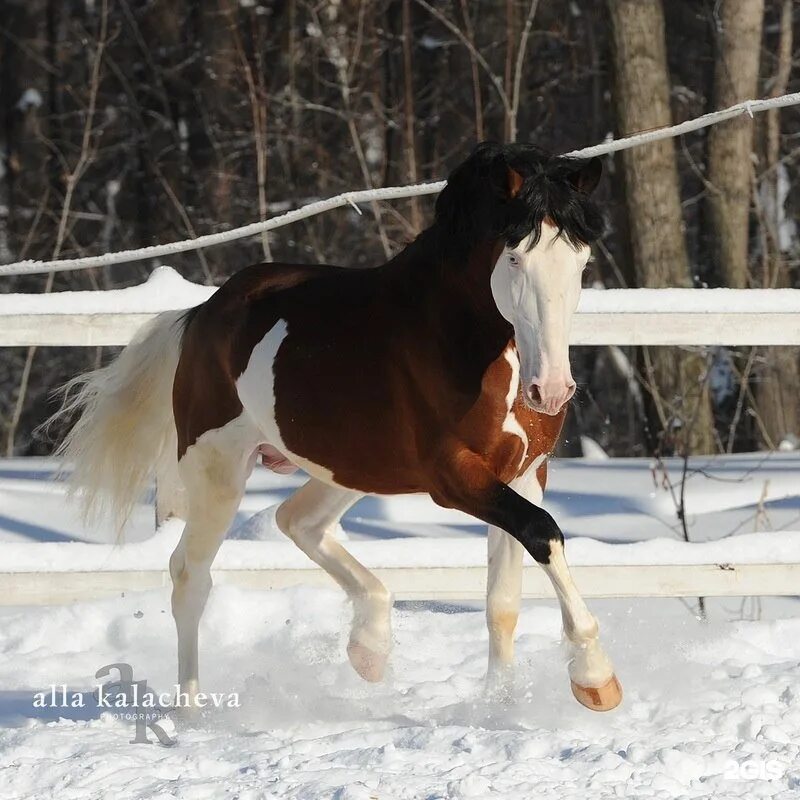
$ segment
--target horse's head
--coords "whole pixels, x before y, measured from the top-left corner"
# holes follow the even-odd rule
[[[499,255],[491,273],[491,290],[499,313],[512,325],[520,360],[520,378],[526,403],[537,411],[555,415],[574,393],[576,386],[571,374],[568,346],[572,317],[578,303],[582,273],[590,254],[590,245],[603,231],[603,216],[590,196],[601,176],[601,161],[596,158],[588,161],[552,156],[530,145],[500,145],[484,143],[451,175],[437,203],[437,219],[470,247],[487,240],[498,243]]]

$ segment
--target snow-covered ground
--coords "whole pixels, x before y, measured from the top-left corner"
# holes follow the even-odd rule
[[[607,542],[631,542],[658,537],[683,538],[675,509],[680,493],[682,461],[669,458],[661,465],[648,459],[585,459],[551,460],[545,502],[568,537],[584,536]],[[684,493],[690,539],[697,542],[766,530],[800,530],[800,452],[743,454],[691,460]],[[33,542],[117,542],[116,534],[106,527],[87,531],[73,507],[65,502],[63,485],[54,480],[57,463],[44,459],[0,459],[0,541]],[[485,526],[458,512],[442,509],[423,496],[366,497],[345,515],[343,526],[352,540],[404,537],[485,536]],[[282,500],[304,481],[302,475],[280,476],[259,467],[253,472],[232,532],[234,537],[258,536],[260,531],[244,524],[256,513]],[[153,535],[154,516],[151,504],[141,503],[124,537],[126,542],[139,542]]]
[[[167,588],[61,607],[0,608],[0,798],[336,798],[340,800],[447,798],[797,797],[800,790],[800,604],[793,598],[743,602],[734,598],[709,603],[709,622],[699,622],[680,600],[591,601],[626,693],[621,708],[604,716],[591,713],[571,699],[560,638],[560,614],[552,602],[525,603],[518,630],[516,690],[502,700],[484,691],[487,639],[481,604],[403,603],[394,610],[395,642],[389,677],[382,685],[363,684],[351,669],[344,653],[350,610],[338,591],[303,588],[268,593],[220,585],[212,594],[200,633],[203,687],[238,702],[238,707],[213,709],[191,724],[178,720],[173,747],[132,743],[135,726],[91,700],[97,669],[115,662],[127,663],[158,692],[172,692],[175,677],[174,634]],[[660,469],[633,459],[563,461],[552,464],[547,503],[570,537],[593,537],[609,543],[680,537],[672,494]],[[800,455],[786,454],[740,456],[694,463],[685,492],[692,539],[719,539],[755,531],[800,529]],[[109,531],[84,532],[52,478],[52,463],[28,459],[0,463],[0,569],[11,569],[62,542],[65,558],[78,560],[85,547],[67,542],[111,542]],[[370,499],[355,507],[342,524],[354,544],[410,537],[482,537],[482,526],[416,498]],[[246,523],[254,512],[283,498],[298,480],[255,472],[232,537],[259,538],[269,531],[267,521]],[[152,509],[143,504],[125,538],[145,553],[152,530]],[[50,687],[64,684],[70,701],[81,697],[84,707],[50,708]],[[667,462],[669,478],[679,481],[680,463]],[[37,691],[47,694],[45,707],[34,706]]]
[[[800,790],[800,687],[800,619],[768,622],[697,622],[677,604],[594,602],[626,693],[622,708],[601,717],[581,708],[570,696],[560,643],[560,615],[545,603],[524,609],[519,626],[517,689],[505,703],[484,694],[486,637],[482,612],[469,608],[403,607],[395,612],[395,649],[390,677],[381,686],[361,683],[343,657],[348,610],[337,592],[302,589],[266,593],[219,587],[212,595],[202,628],[203,676],[208,691],[239,693],[240,708],[211,711],[193,727],[178,725],[175,747],[131,743],[134,727],[95,707],[68,709],[32,708],[32,694],[65,682],[71,691],[91,691],[96,669],[123,660],[158,690],[169,691],[173,683],[173,632],[167,590],[68,607],[3,610],[0,630],[0,796],[6,798],[321,798],[344,800],[444,798],[769,797],[795,798]]]

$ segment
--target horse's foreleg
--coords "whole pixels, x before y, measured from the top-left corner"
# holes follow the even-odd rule
[[[604,711],[616,707],[621,700],[622,692],[611,663],[600,642],[598,622],[589,610],[573,581],[564,556],[563,543],[550,542],[550,560],[542,566],[554,586],[561,608],[564,633],[570,649],[569,672],[573,694],[580,703],[593,710]]]
[[[486,617],[489,636],[489,679],[501,688],[510,680],[514,649],[514,632],[518,621],[521,594],[523,547],[521,543],[507,532],[490,524],[488,531],[488,561]],[[534,504],[541,504],[542,488],[537,479],[537,470],[544,458],[539,458],[532,463],[525,473],[511,482],[510,486]]]
[[[621,699],[621,689],[612,667],[599,642],[597,621],[588,610],[571,577],[564,558],[562,533],[549,513],[498,479],[481,456],[460,443],[453,442],[444,447],[434,465],[431,496],[442,505],[458,508],[508,533],[524,547],[545,570],[553,583],[561,606],[565,634],[573,651],[569,669],[573,693],[580,702],[592,710],[608,710],[618,705]],[[513,612],[504,625],[497,625],[496,641],[510,658],[511,652],[511,639],[516,622],[514,608],[519,600],[506,593],[505,609]],[[520,490],[533,497],[536,491],[532,480],[517,483]],[[503,603],[497,602],[495,622],[500,622]],[[510,550],[505,550],[506,562],[513,570],[516,560],[511,565]],[[493,594],[493,582],[490,576],[489,595]],[[495,571],[494,585],[498,584],[498,571]],[[504,592],[497,590],[498,599]],[[528,470],[535,475],[535,467]],[[490,630],[493,623],[490,615]]]
[[[240,425],[235,421],[222,428],[208,432],[187,450],[179,464],[179,472],[185,488],[188,505],[187,521],[181,538],[170,560],[170,572],[173,584],[172,607],[178,638],[178,679],[182,696],[179,703],[194,707],[198,690],[198,627],[212,584],[210,568],[227,530],[233,520],[245,488],[245,482],[254,462],[254,446]]]
[[[353,604],[354,613],[348,649],[348,656],[353,667],[366,681],[378,681],[382,679],[391,646],[390,614],[392,602],[391,595],[381,582],[346,550],[333,536],[335,527],[341,517],[362,495],[312,479],[282,504],[277,511],[276,521],[280,529],[290,538],[316,563],[332,576],[345,591]]]
[[[514,645],[514,633],[519,615],[521,590],[523,547],[517,540],[498,527],[490,525],[488,532],[488,569],[486,619],[489,636],[489,657],[488,680],[498,688],[507,688],[512,676]]]

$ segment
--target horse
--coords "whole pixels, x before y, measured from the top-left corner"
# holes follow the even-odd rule
[[[361,496],[426,492],[437,504],[465,512],[488,524],[487,624],[489,635],[489,679],[505,684],[513,674],[513,639],[520,606],[523,550],[527,550],[549,576],[560,604],[572,694],[586,708],[605,712],[621,703],[622,689],[600,641],[598,624],[569,575],[560,527],[541,504],[547,477],[547,460],[556,445],[575,385],[569,365],[569,331],[591,245],[603,232],[604,216],[592,193],[601,178],[601,162],[553,155],[533,145],[483,142],[452,172],[436,201],[433,223],[387,263],[370,269],[313,264],[261,263],[238,271],[204,303],[188,310],[162,313],[145,325],[111,365],[72,379],[58,418],[80,414],[57,453],[74,465],[72,480],[88,519],[110,511],[121,527],[153,477],[186,526],[169,562],[178,646],[178,683],[190,706],[199,692],[198,627],[212,584],[210,568],[244,493],[246,481],[257,460],[278,473],[304,469],[309,480],[276,509],[278,528],[342,587],[354,606],[347,655],[353,668],[366,681],[381,681],[391,649],[391,592],[333,536],[338,520]]]

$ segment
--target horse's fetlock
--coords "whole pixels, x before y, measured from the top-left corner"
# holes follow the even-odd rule
[[[368,593],[368,597],[372,602],[382,606],[390,607],[393,603],[393,594],[388,590],[384,584],[378,581],[376,585],[370,588]]]
[[[505,607],[492,607],[487,610],[487,626],[491,632],[502,635],[508,635],[513,633],[516,628],[519,616],[518,610]]]
[[[585,620],[577,619],[575,621],[574,627],[569,630],[565,629],[565,633],[568,639],[574,644],[581,647],[586,647],[599,640],[599,624],[597,620],[593,615],[589,615]]]

